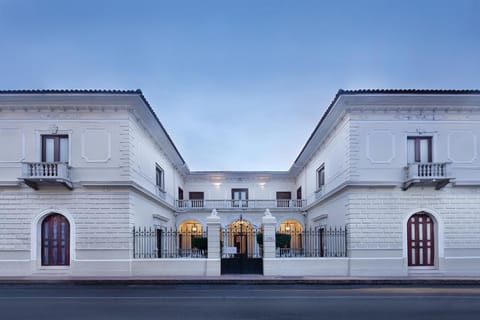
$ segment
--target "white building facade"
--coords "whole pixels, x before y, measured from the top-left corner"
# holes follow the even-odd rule
[[[215,276],[226,273],[258,273],[273,276],[405,276],[418,274],[471,276],[480,274],[480,161],[478,157],[480,127],[480,92],[468,90],[377,90],[339,91],[290,169],[283,172],[191,172],[141,91],[42,90],[38,91],[0,91],[0,276],[25,277],[44,277]]]

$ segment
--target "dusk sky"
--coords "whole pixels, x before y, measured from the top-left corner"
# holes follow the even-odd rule
[[[302,1],[261,0],[133,1],[54,1],[0,0],[0,89],[141,89],[152,106],[191,170],[288,170],[338,89],[391,88],[480,89],[480,1],[473,0],[397,1]]]

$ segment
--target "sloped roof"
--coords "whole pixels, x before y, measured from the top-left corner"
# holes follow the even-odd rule
[[[389,95],[387,94],[401,95],[480,95],[480,90],[474,89],[365,89],[349,90],[339,89],[310,136],[292,165],[290,172],[300,158],[327,116],[329,115],[333,107],[341,96],[364,95]],[[143,101],[166,136],[184,165],[186,165],[186,163],[149,103],[140,89],[132,90],[104,89],[41,89],[37,90],[33,89],[27,89],[25,90],[0,90],[0,94],[115,94],[138,95]]]
[[[0,94],[117,94],[134,95],[138,95],[148,108],[151,113],[172,146],[184,165],[186,165],[186,163],[166,130],[160,121],[152,107],[148,101],[145,97],[140,89],[132,90],[105,89],[41,89],[37,90],[33,89],[26,89],[24,90],[0,90]]]
[[[356,95],[373,94],[371,95],[380,94],[378,95],[390,94],[403,95],[401,94],[410,95],[414,94],[423,95],[466,95],[464,94],[473,95],[480,95],[480,90],[476,89],[365,89],[349,90],[339,89],[323,115],[297,157],[294,162],[294,166],[298,161],[315,134],[328,115],[335,104],[342,95]]]
[[[348,90],[340,89],[337,94],[347,95],[364,94],[437,94],[450,94],[448,95],[455,94],[480,94],[480,90],[474,89],[366,89]]]

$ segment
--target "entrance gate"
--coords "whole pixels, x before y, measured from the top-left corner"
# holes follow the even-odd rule
[[[257,241],[258,230],[249,223],[241,218],[234,222],[228,227],[224,228],[221,232],[222,251],[221,266],[221,274],[263,274],[263,266],[262,251]]]

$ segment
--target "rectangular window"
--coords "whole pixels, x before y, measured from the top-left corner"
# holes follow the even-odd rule
[[[244,188],[240,189],[233,189],[231,190],[232,198],[232,207],[248,207],[248,189]]]
[[[432,137],[407,137],[407,163],[427,163],[432,162]]]
[[[68,162],[68,156],[69,152],[68,147],[69,147],[68,140],[68,135],[42,135],[42,162]]]
[[[276,192],[277,207],[289,207],[290,205],[291,196],[291,192]]]
[[[156,168],[156,184],[158,189],[163,192],[165,190],[164,171],[157,163]]]
[[[204,192],[189,192],[189,197],[191,204],[192,207],[204,207]]]
[[[321,190],[325,184],[325,167],[323,163],[317,170],[317,190]]]

